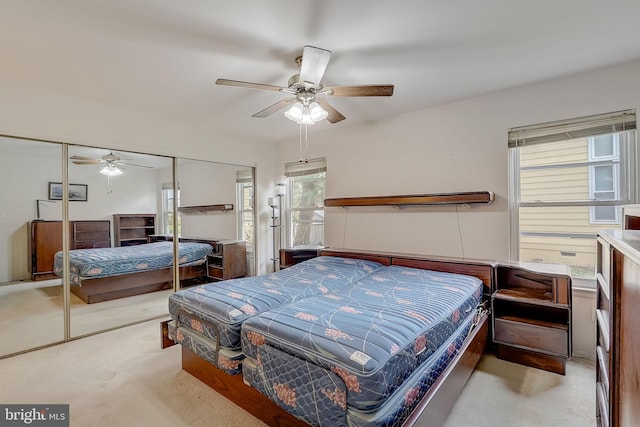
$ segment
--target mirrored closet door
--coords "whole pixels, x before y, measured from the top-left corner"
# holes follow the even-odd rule
[[[68,178],[70,194],[69,207],[71,263],[70,273],[70,330],[73,338],[166,315],[168,295],[173,291],[172,271],[173,253],[172,244],[165,245],[164,252],[147,249],[152,237],[162,229],[162,206],[163,188],[171,188],[173,158],[93,147],[69,146]]]
[[[62,224],[63,208],[59,184],[62,180],[62,146],[58,144],[0,136],[0,258],[0,344],[0,357],[59,342],[64,341],[64,305],[61,279],[54,273],[54,257],[56,252],[62,250]]]
[[[0,168],[2,204],[0,208],[0,320],[0,357],[168,315],[168,295],[182,287],[254,274],[254,168],[250,167],[82,146],[9,137],[0,137]],[[206,244],[207,256],[198,254],[193,261],[179,251],[181,242]],[[175,254],[180,254],[179,281],[175,281]],[[62,251],[65,239],[69,252]],[[174,180],[174,170],[180,171]]]
[[[186,159],[177,159],[176,173],[179,190],[177,196],[179,234],[181,243],[198,243],[211,245],[212,249],[206,258],[203,272],[182,271],[181,275],[180,286],[184,287],[196,284],[237,278],[253,275],[255,270],[254,243],[254,209],[253,204],[254,168],[243,166]]]

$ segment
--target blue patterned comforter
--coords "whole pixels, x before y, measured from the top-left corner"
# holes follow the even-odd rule
[[[310,296],[328,293],[332,290],[359,280],[382,268],[382,264],[364,260],[325,256],[321,256],[300,263],[274,273],[201,285],[179,291],[169,296],[169,311],[172,318],[177,321],[178,330],[185,327],[194,330],[204,337],[214,341],[216,337],[216,328],[220,330],[220,344],[222,348],[240,349],[240,327],[245,320],[263,312],[291,301]]]
[[[159,242],[147,244],[108,248],[80,249],[69,251],[70,265],[70,279],[73,284],[81,285],[81,279],[115,276],[135,272],[147,271],[170,267],[173,265],[173,242]],[[207,255],[211,253],[213,249],[211,245],[203,243],[187,242],[180,242],[178,246],[179,266],[198,265],[204,263]],[[63,253],[59,252],[55,254],[54,271],[58,276],[62,276],[63,268]]]
[[[245,381],[264,393],[276,397],[276,401],[288,410],[299,411],[303,403],[287,402],[288,396],[302,396],[306,393],[297,389],[307,387],[305,372],[312,365],[325,372],[327,386],[323,401],[308,406],[308,411],[328,412],[333,407],[339,412],[347,408],[367,412],[376,410],[415,372],[428,360],[441,351],[441,345],[449,340],[464,324],[469,325],[482,298],[482,283],[476,277],[394,266],[381,269],[359,281],[326,294],[299,300],[273,309],[247,320],[242,327],[242,347],[246,357],[243,372]],[[280,362],[266,366],[265,361],[281,359],[282,355],[292,358],[292,364],[284,365]],[[320,413],[308,413],[302,417],[316,425]],[[295,360],[299,361],[301,371],[294,370]],[[451,347],[450,352],[457,352],[457,348]]]

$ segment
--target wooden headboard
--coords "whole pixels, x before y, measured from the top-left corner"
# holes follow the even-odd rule
[[[434,257],[419,255],[361,251],[345,249],[323,249],[320,254],[326,256],[335,256],[339,257],[363,259],[371,261],[375,261],[387,266],[392,265],[444,272],[463,274],[479,278],[483,283],[485,297],[489,297],[494,289],[495,267],[495,263],[491,261],[479,260],[468,260],[457,258]]]

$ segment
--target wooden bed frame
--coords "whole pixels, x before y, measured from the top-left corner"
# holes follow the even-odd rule
[[[71,284],[71,292],[88,304],[148,293],[165,289],[169,289],[173,287],[173,267],[167,267],[162,269],[130,273],[107,277],[81,279],[81,286]],[[180,280],[194,279],[207,276],[206,263],[195,266],[184,266],[179,269]]]
[[[489,329],[488,314],[481,316],[476,327],[471,331],[458,354],[403,424],[403,426],[439,426],[443,425],[458,397],[486,348],[489,337]],[[245,384],[241,375],[229,375],[183,347],[182,352],[182,368],[230,400],[270,426],[285,427],[308,427],[308,424],[292,415],[255,389]],[[338,256],[376,261],[386,265],[395,265],[446,272],[466,274],[480,278],[484,285],[484,301],[487,301],[494,287],[495,267],[492,262],[479,260],[475,261],[452,258],[437,258],[414,255],[366,252],[346,250],[323,250],[320,255]],[[163,348],[175,344],[167,338],[167,325],[164,321],[161,327]]]

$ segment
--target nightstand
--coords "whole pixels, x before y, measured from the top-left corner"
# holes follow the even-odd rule
[[[496,353],[498,358],[565,375],[566,359],[571,356],[571,281],[567,266],[561,265],[526,263],[514,263],[509,265],[501,264],[496,265],[496,290],[492,296],[493,341],[496,346]]]

